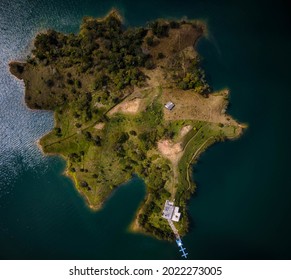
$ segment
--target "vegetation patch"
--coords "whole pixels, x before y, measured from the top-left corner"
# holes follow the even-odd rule
[[[215,142],[238,137],[241,133],[243,127],[225,113],[228,100],[228,91],[212,93],[200,64],[200,59],[194,48],[197,41],[204,33],[205,27],[202,23],[195,21],[171,21],[160,19],[149,23],[147,27],[128,28],[124,25],[118,12],[114,10],[102,19],[84,17],[79,34],[63,34],[53,30],[49,30],[36,36],[32,53],[25,62],[11,62],[10,72],[25,82],[25,101],[29,108],[55,111],[55,128],[39,140],[44,153],[61,155],[67,162],[66,174],[72,178],[77,189],[84,197],[92,209],[99,209],[114,190],[136,174],[145,181],[147,194],[136,215],[133,228],[150,234],[162,239],[173,239],[174,235],[167,221],[162,218],[162,210],[167,199],[175,200],[175,204],[181,207],[182,215],[177,227],[181,235],[188,231],[187,202],[195,188],[189,170],[191,165],[206,148]],[[164,105],[171,100],[175,106],[170,111]]]

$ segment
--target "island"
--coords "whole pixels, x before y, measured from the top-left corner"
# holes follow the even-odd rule
[[[72,179],[76,188],[93,210],[98,210],[118,187],[136,175],[144,180],[146,187],[146,195],[140,206],[130,227],[133,231],[145,233],[166,240],[172,240],[176,237],[168,221],[173,220],[176,228],[181,236],[185,235],[190,227],[187,212],[187,203],[196,187],[191,177],[191,166],[207,148],[217,142],[237,138],[242,134],[244,127],[226,113],[229,96],[229,89],[213,92],[207,80],[201,65],[201,59],[195,49],[198,39],[207,32],[206,26],[203,22],[195,20],[176,20],[158,19],[149,23],[144,27],[126,27],[119,12],[113,9],[106,17],[100,18],[84,17],[78,34],[64,34],[51,29],[36,36],[31,54],[26,60],[21,62],[15,61],[10,63],[10,72],[25,83],[25,102],[30,109],[49,110],[54,112],[54,129],[40,139],[38,143],[45,154],[62,156],[66,162],[66,175]],[[175,213],[166,213],[164,207],[170,207]]]

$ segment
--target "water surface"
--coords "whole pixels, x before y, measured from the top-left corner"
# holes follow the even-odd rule
[[[198,48],[211,83],[214,89],[229,88],[231,92],[231,105],[228,112],[236,119],[249,124],[249,128],[240,140],[216,144],[203,154],[192,172],[198,186],[197,192],[188,205],[191,218],[191,232],[183,239],[191,259],[290,259],[291,244],[290,240],[291,194],[289,170],[290,162],[290,135],[289,112],[291,101],[288,79],[290,60],[290,19],[283,1],[182,1],[123,1],[71,0],[55,1],[2,0],[0,4],[0,218],[0,258],[5,259],[179,259],[179,254],[175,244],[156,240],[150,237],[129,233],[128,227],[145,193],[144,183],[137,178],[122,186],[108,202],[102,211],[95,213],[89,210],[69,179],[62,175],[65,164],[59,157],[43,157],[34,142],[53,127],[52,113],[28,110],[23,101],[23,84],[8,73],[8,64],[11,60],[25,58],[29,52],[31,41],[38,31],[48,28],[54,28],[63,32],[77,32],[82,17],[86,15],[102,16],[115,6],[124,15],[125,23],[130,26],[143,25],[148,21],[160,17],[179,18],[183,17],[204,19],[209,26],[209,37],[199,42]]]

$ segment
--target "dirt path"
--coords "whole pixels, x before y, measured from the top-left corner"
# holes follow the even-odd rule
[[[162,155],[163,156],[168,159],[169,159],[172,165],[173,173],[173,179],[171,189],[172,198],[176,197],[175,196],[175,189],[178,182],[178,164],[190,142],[197,136],[201,128],[197,130],[197,132],[191,138],[184,147],[183,149],[182,144],[182,142],[174,143],[170,140],[162,140],[158,142],[158,149]],[[179,134],[184,136],[193,128],[190,126],[185,126],[185,128],[183,132],[183,128]]]
[[[64,138],[53,142],[44,146],[44,147],[48,147],[53,145],[55,144],[59,144],[73,137],[79,133],[77,132],[74,133]],[[95,121],[94,123],[80,130],[81,132],[87,130],[87,129],[97,125],[99,124],[99,121]]]

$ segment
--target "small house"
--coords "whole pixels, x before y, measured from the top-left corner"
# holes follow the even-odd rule
[[[166,103],[165,106],[166,109],[171,110],[174,108],[175,104],[172,102],[170,101]]]

